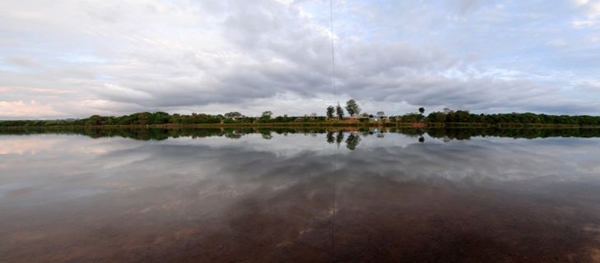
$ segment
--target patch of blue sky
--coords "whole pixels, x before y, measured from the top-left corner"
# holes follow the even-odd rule
[[[66,54],[59,56],[59,60],[60,59],[67,62],[77,64],[100,64],[108,62],[107,58],[103,58],[96,56],[88,54],[79,54],[76,53],[72,54]]]
[[[0,71],[14,72],[17,73],[27,73],[29,70],[25,68],[5,63],[4,64],[1,60],[0,62]]]

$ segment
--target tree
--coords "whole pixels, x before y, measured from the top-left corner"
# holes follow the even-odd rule
[[[424,107],[421,107],[417,110],[421,113],[419,114],[423,114],[425,111]]]
[[[265,111],[265,113],[264,111],[259,119],[260,122],[267,122],[271,120],[271,117],[273,113],[270,111]]]
[[[416,113],[408,113],[401,116],[401,121],[405,123],[412,123],[420,121],[423,116],[423,115]]]
[[[427,120],[430,122],[433,122],[442,123],[446,122],[446,114],[445,114],[442,112],[432,112],[427,116]]]
[[[170,116],[168,113],[164,112],[156,112],[151,114],[150,121],[149,123],[152,124],[161,124],[168,123]]]
[[[354,99],[352,99],[346,102],[346,109],[348,113],[350,116],[354,116],[360,114],[361,109]]]
[[[239,112],[228,112],[230,113],[225,113],[224,116],[226,118],[243,118],[244,116]]]
[[[270,111],[266,111],[262,113],[261,117],[265,117],[269,119],[270,119],[273,113]]]
[[[86,123],[86,125],[102,125],[103,123],[103,118],[101,116],[97,115],[92,115],[88,120]]]
[[[147,112],[141,112],[137,114],[137,120],[138,124],[143,125],[147,125],[149,121],[151,113]]]
[[[335,109],[332,105],[328,106],[326,111],[326,115],[328,119],[332,119],[334,117]]]
[[[339,105],[337,105],[336,109],[336,113],[339,119],[343,119],[344,113],[343,108]]]

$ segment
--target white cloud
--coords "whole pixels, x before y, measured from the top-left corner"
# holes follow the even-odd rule
[[[591,1],[589,0],[572,0],[572,1],[574,4],[579,6],[588,4]]]
[[[591,17],[593,17],[600,16],[600,0],[572,0],[573,3],[578,7],[587,15]]]
[[[570,23],[574,26],[572,27],[579,29],[589,27],[598,27],[596,26],[600,25],[600,21],[592,19],[588,19],[584,20],[575,20]]]
[[[23,117],[32,119],[41,118],[55,117],[63,115],[65,113],[61,113],[54,110],[51,105],[47,104],[40,104],[34,100],[26,102],[20,100],[18,101],[0,101],[0,111],[4,117],[12,118],[19,117]]]

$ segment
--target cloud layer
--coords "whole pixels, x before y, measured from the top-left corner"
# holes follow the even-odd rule
[[[422,106],[432,111],[446,107],[483,112],[529,111],[562,114],[596,114],[600,108],[597,69],[600,58],[599,10],[600,2],[592,0],[576,0],[544,5],[532,3],[467,0],[449,1],[445,3],[404,1],[334,1],[334,33],[330,30],[329,2],[320,0],[289,1],[275,0],[175,1],[142,0],[123,2],[103,1],[55,1],[50,4],[43,1],[0,2],[0,119],[85,117],[92,114],[119,115],[139,111],[195,112],[218,113],[239,111],[250,116],[269,109],[278,115],[324,114],[325,106],[355,98],[366,112],[384,111],[389,114],[402,114]],[[335,42],[335,91],[332,85],[331,39]]]

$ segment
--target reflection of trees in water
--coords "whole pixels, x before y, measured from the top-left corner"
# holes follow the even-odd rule
[[[357,147],[361,140],[360,136],[356,133],[350,133],[347,139],[346,140],[346,146],[349,150],[353,150]]]
[[[271,135],[271,130],[269,129],[259,129],[258,131],[261,135],[263,139],[269,140],[273,138],[272,133]]]
[[[326,135],[327,142],[330,144],[333,144],[335,141],[334,132],[332,131],[328,131]]]
[[[339,146],[344,139],[344,136],[343,131],[339,130],[337,135],[336,138],[336,144]]]
[[[348,131],[343,129],[328,130],[322,127],[318,127],[306,129],[292,128],[260,128],[246,127],[224,128],[166,128],[158,129],[105,127],[101,128],[69,127],[51,127],[47,128],[39,127],[0,129],[0,134],[13,134],[18,135],[51,133],[56,134],[80,134],[94,138],[109,137],[121,137],[139,140],[165,140],[169,138],[190,137],[195,139],[215,136],[233,139],[238,139],[248,134],[260,133],[264,139],[272,139],[274,133],[284,136],[290,134],[303,134],[315,137],[319,134],[325,134],[327,142],[331,144],[335,142],[338,146],[343,142]],[[426,132],[430,137],[444,140],[446,142],[452,140],[466,140],[476,136],[489,136],[498,137],[521,138],[578,137],[591,138],[600,136],[600,129],[583,129],[579,128],[569,129],[502,129],[498,128],[486,129],[459,128],[431,129],[426,130],[418,129],[394,129],[384,130],[364,128],[348,133],[354,137],[346,139],[346,142],[351,142],[352,149],[357,147],[361,135],[366,137],[374,135],[378,138],[384,138],[386,133],[396,133],[415,138],[420,142],[426,141],[423,136]]]
[[[234,139],[238,139],[240,138],[245,134],[241,133],[232,132],[230,133],[226,133],[223,135],[227,138]]]
[[[427,134],[434,138],[439,138],[445,141],[454,140],[467,140],[472,137],[487,136],[498,137],[521,138],[533,139],[534,138],[563,137],[583,137],[585,138],[600,137],[600,129],[587,128],[545,129],[502,129],[498,128],[480,129],[431,129],[427,130]]]

